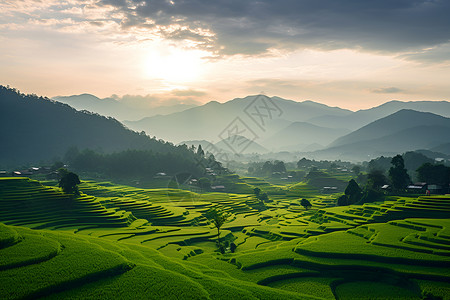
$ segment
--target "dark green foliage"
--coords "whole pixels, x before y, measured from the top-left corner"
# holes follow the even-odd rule
[[[233,242],[231,242],[230,247],[230,251],[233,253],[236,251],[237,245]]]
[[[275,161],[274,161],[273,165],[272,172],[279,172],[284,173],[286,172],[286,168],[284,162],[282,161],[277,160]]]
[[[312,205],[309,200],[303,198],[300,203],[303,207],[307,210],[312,207]]]
[[[267,193],[263,193],[259,195],[258,199],[262,201],[263,202],[265,202],[269,200]]]
[[[203,150],[201,145],[200,144],[197,150],[197,155],[203,157],[205,154]]]
[[[404,165],[407,170],[409,174],[414,174],[418,167],[425,163],[433,163],[434,160],[424,155],[424,154],[412,151],[408,151],[402,155],[404,161]],[[369,162],[368,167],[369,171],[379,170],[383,173],[387,172],[391,166],[392,157],[386,157],[382,156],[378,158],[373,159]]]
[[[351,196],[360,195],[361,191],[361,189],[354,179],[351,179],[349,182],[349,183],[345,190],[345,194]]]
[[[69,194],[79,195],[79,193],[77,185],[81,183],[81,182],[77,174],[70,172],[66,169],[61,168],[58,171],[60,175],[59,186],[63,191],[64,193]]]
[[[357,175],[359,175],[361,171],[361,167],[357,165],[356,165],[352,167],[352,171]]]
[[[338,205],[341,206],[354,204],[360,201],[362,195],[362,191],[361,189],[354,179],[351,179],[346,187],[344,195],[340,196],[338,199]]]
[[[130,150],[109,154],[103,154],[95,152],[91,150],[85,150],[77,154],[73,152],[70,164],[74,170],[81,171],[98,173],[115,178],[153,178],[157,172],[162,172],[172,175],[182,172],[197,176],[204,174],[204,168],[209,166],[209,162],[203,158],[199,158],[193,153],[185,147],[179,146],[174,152],[162,153],[145,150]],[[215,171],[219,173],[224,169],[217,169],[221,166],[216,162]]]
[[[253,189],[255,195],[259,200],[259,196],[261,192],[261,189],[257,187]]]
[[[360,199],[357,203],[357,204],[372,203],[378,201],[383,201],[384,199],[384,194],[381,192],[372,188],[368,187],[364,190],[364,191],[361,198]]]
[[[437,165],[434,165],[430,163],[426,163],[422,165],[417,169],[417,176],[419,181],[428,183],[429,184],[434,184],[444,186],[448,186],[450,183],[450,167],[445,166],[441,164]]]
[[[400,155],[396,155],[396,156],[392,158],[391,163],[393,165],[389,170],[389,177],[391,181],[393,188],[397,190],[403,190],[410,182],[411,181],[406,169],[405,169],[403,157]]]
[[[344,206],[349,205],[348,200],[348,196],[344,194],[345,195],[342,195],[338,198],[337,203],[338,206]]]
[[[263,163],[261,162],[255,163],[251,163],[251,164],[248,168],[248,172],[251,174],[259,176],[272,176],[273,173],[285,173],[286,171],[286,167],[283,161],[276,160],[274,161],[267,161]]]
[[[379,188],[386,184],[387,184],[388,181],[386,177],[381,170],[371,170],[367,176],[367,185],[372,188]]]

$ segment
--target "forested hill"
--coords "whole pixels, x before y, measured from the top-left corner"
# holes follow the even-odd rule
[[[150,150],[154,153],[171,153],[189,160],[193,153],[185,147],[176,147],[169,143],[152,139],[145,135],[130,130],[113,118],[108,118],[84,111],[78,111],[67,105],[46,98],[33,95],[25,95],[12,88],[0,86],[0,167],[16,166],[20,164],[35,163],[52,159],[56,157],[63,157],[68,149],[74,146],[81,150],[89,148],[99,152],[108,153],[121,151],[129,149],[144,150]]]

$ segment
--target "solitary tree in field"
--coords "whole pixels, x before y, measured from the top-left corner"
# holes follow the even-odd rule
[[[69,194],[79,195],[79,191],[77,185],[81,183],[77,174],[70,172],[67,169],[61,168],[58,171],[60,178],[59,183],[59,187],[62,188],[63,192]]]
[[[309,200],[303,198],[300,203],[303,207],[307,210],[312,207],[312,205]]]
[[[217,230],[217,241],[219,244],[220,240],[220,229],[227,220],[229,218],[230,214],[220,209],[215,208],[211,208],[206,214],[206,217],[213,223]]]
[[[396,155],[396,156],[392,158],[391,162],[392,166],[389,170],[389,177],[392,183],[393,188],[397,190],[401,190],[405,188],[407,184],[411,183],[410,182],[410,178],[408,174],[406,169],[405,169],[403,157],[400,155]]]
[[[259,196],[261,192],[261,189],[257,187],[253,189],[253,191],[256,197],[259,199]]]

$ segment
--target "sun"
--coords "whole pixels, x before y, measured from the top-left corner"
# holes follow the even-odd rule
[[[170,48],[163,51],[152,51],[147,57],[144,66],[144,72],[147,78],[160,79],[173,84],[191,82],[196,80],[201,76],[205,69],[204,54],[200,51],[178,49],[176,48]]]

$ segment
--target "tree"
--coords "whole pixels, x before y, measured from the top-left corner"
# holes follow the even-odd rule
[[[284,173],[286,172],[286,168],[284,162],[282,161],[275,160],[275,161],[273,165],[272,172],[279,172]]]
[[[197,155],[201,156],[202,157],[206,154],[204,152],[201,145],[200,144],[197,150]]]
[[[438,185],[447,186],[450,184],[450,167],[445,166],[441,164],[436,165],[429,163],[424,163],[416,170],[418,179],[423,182],[430,184],[434,184]]]
[[[209,219],[217,229],[217,242],[219,245],[220,241],[220,229],[230,216],[230,214],[220,209],[216,208],[211,208],[206,214],[207,219]]]
[[[261,189],[257,187],[253,189],[253,191],[256,197],[259,199],[260,193],[261,193]]]
[[[231,242],[230,245],[230,251],[233,253],[236,251],[237,245],[233,242]]]
[[[391,162],[392,166],[389,170],[389,177],[392,183],[393,188],[396,190],[403,190],[410,182],[410,178],[408,174],[406,169],[405,169],[403,157],[400,155],[396,155],[396,156],[392,158]]]
[[[267,193],[263,192],[265,193],[260,194],[258,198],[260,200],[263,202],[264,202],[269,200]]]
[[[367,185],[371,188],[375,188],[373,189],[379,188],[386,184],[388,182],[386,177],[381,170],[380,170],[375,169],[371,170],[367,176]]]
[[[309,200],[303,198],[300,203],[303,207],[307,210],[312,207],[312,205]]]
[[[361,189],[354,179],[351,179],[346,187],[344,195],[340,196],[338,200],[338,205],[340,206],[353,204],[357,202],[361,199],[362,191]]]
[[[64,193],[69,194],[80,195],[77,185],[81,183],[77,174],[70,172],[67,169],[61,168],[58,170],[59,176],[60,174],[59,186],[63,191]]]
[[[361,167],[357,165],[356,165],[352,167],[352,171],[357,175],[359,175],[361,171]]]

